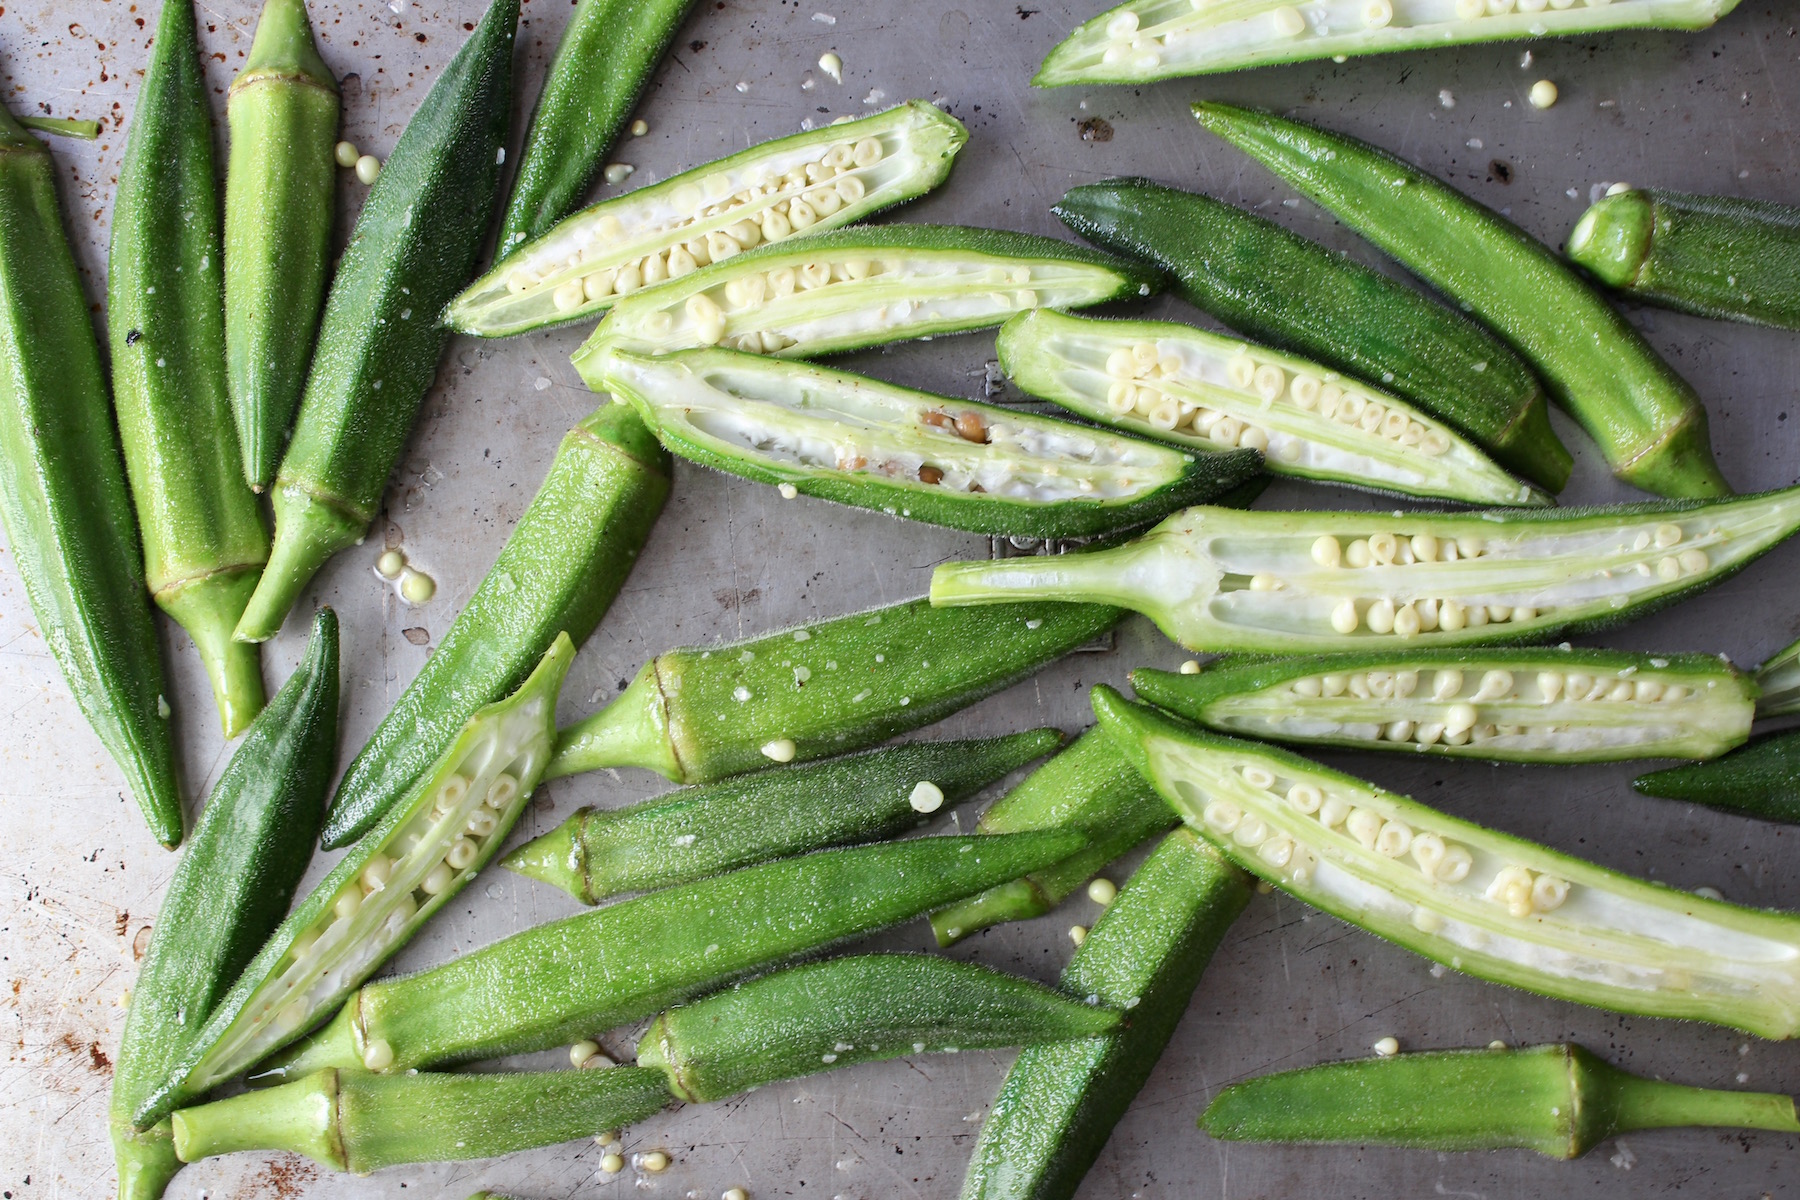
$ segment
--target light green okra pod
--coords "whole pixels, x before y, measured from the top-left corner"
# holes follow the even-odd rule
[[[1789,645],[1761,664],[1755,672],[1756,682],[1762,693],[1757,702],[1757,717],[1770,717],[1791,715],[1800,711],[1800,640]]]

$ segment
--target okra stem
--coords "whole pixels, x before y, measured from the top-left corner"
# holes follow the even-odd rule
[[[17,118],[19,124],[29,129],[84,140],[94,140],[98,138],[100,130],[98,121],[78,119],[26,116]]]

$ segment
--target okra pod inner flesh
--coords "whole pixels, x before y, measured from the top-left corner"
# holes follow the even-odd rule
[[[1757,717],[1770,717],[1790,715],[1800,711],[1800,641],[1796,641],[1777,653],[1758,667],[1755,676],[1756,682],[1761,691],[1757,704]]]

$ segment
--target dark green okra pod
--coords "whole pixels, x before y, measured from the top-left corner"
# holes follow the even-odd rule
[[[552,884],[590,905],[619,894],[686,883],[750,864],[847,843],[889,838],[925,822],[941,805],[958,803],[989,783],[1060,745],[1060,731],[1041,729],[993,739],[915,743],[765,772],[673,793],[615,811],[583,807],[554,830],[513,851],[501,865]]]
[[[322,839],[327,849],[343,845],[361,835],[401,797],[477,709],[512,692],[561,632],[579,646],[592,633],[622,586],[665,503],[670,489],[670,461],[628,406],[606,404],[565,435],[542,486],[509,535],[497,559],[423,667],[346,770],[334,796]]]
[[[983,1126],[963,1185],[962,1200],[1065,1200],[1072,1196],[1166,1047],[1222,937],[1249,900],[1251,879],[1189,830],[1176,830],[1158,845],[1095,925],[1064,971],[1060,986],[1066,993],[1127,1011],[1128,1025],[1099,1039],[1026,1047],[1014,1062]]]
[[[269,556],[269,540],[257,502],[243,476],[227,387],[222,285],[221,217],[214,173],[211,119],[191,0],[165,0],[130,127],[115,200],[109,261],[107,313],[115,406],[144,550],[146,582],[157,604],[190,634],[208,673],[227,738],[242,732],[264,703],[258,651],[231,636]]]
[[[1765,735],[1717,760],[1686,764],[1644,774],[1632,782],[1638,792],[1773,821],[1800,824],[1800,729]]]
[[[171,847],[182,839],[183,815],[168,716],[163,667],[143,572],[144,562],[92,321],[57,205],[54,164],[46,148],[0,106],[0,512],[9,551],[40,630],[81,712],[118,765],[156,839]]]
[[[166,892],[135,985],[113,1073],[110,1126],[119,1179],[118,1200],[157,1200],[179,1166],[167,1121],[139,1129],[133,1115],[189,1050],[216,1004],[280,922],[310,860],[335,760],[339,693],[338,626],[332,609],[318,611],[305,658],[253,725],[221,775]]]
[[[1617,1069],[1578,1045],[1563,1043],[1520,1049],[1453,1050],[1332,1063],[1262,1076],[1222,1089],[1198,1121],[1212,1137],[1233,1141],[1376,1144],[1453,1151],[1523,1148],[1554,1158],[1574,1159],[1609,1137],[1636,1130],[1693,1126],[1800,1131],[1790,1096],[1698,1088],[1637,1076]]]

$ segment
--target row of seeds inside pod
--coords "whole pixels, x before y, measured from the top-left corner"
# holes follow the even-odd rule
[[[1345,598],[1334,607],[1330,615],[1330,627],[1339,634],[1351,634],[1365,625],[1371,633],[1397,635],[1403,639],[1440,630],[1452,632],[1494,624],[1533,621],[1545,610],[1527,606],[1465,604],[1456,600],[1428,598],[1408,601],[1398,605],[1388,597],[1379,597],[1362,606],[1355,598]],[[1252,589],[1263,576],[1252,579]]]
[[[1441,539],[1429,532],[1406,536],[1383,532],[1364,538],[1352,539],[1347,548],[1333,535],[1323,535],[1314,540],[1309,554],[1316,565],[1329,569],[1344,567],[1361,568],[1434,562],[1448,562],[1478,558],[1488,552],[1487,540],[1478,536]]]
[[[1663,522],[1652,530],[1640,529],[1634,537],[1629,552],[1643,553],[1653,550],[1670,552],[1656,556],[1654,565],[1649,557],[1635,564],[1633,569],[1642,577],[1655,577],[1664,582],[1673,582],[1687,575],[1699,574],[1710,568],[1710,558],[1704,550],[1691,546],[1678,552],[1674,550],[1683,540],[1686,532],[1674,522]],[[1602,572],[1609,577],[1611,572]]]
[[[1674,702],[1690,697],[1690,689],[1652,679],[1633,680],[1634,667],[1610,674],[1544,671],[1536,674],[1537,703],[1549,704],[1563,698],[1571,701]],[[1299,677],[1290,683],[1291,692],[1303,698],[1333,698],[1347,694],[1360,699],[1409,698],[1420,684],[1420,671],[1407,669]],[[1514,674],[1502,668],[1483,672],[1469,703],[1485,703],[1501,700],[1524,700],[1514,692]],[[1467,682],[1465,672],[1457,668],[1440,668],[1431,672],[1431,693],[1433,701],[1444,702],[1460,699]]]

